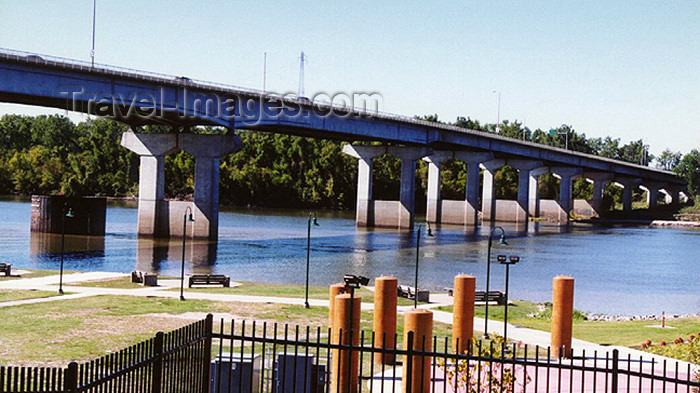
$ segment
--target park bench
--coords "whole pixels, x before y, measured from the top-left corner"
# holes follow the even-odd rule
[[[417,294],[414,287],[399,285],[397,289],[397,296],[411,300],[417,299],[419,302],[423,302],[428,303],[429,301],[429,296],[430,292],[426,290],[418,290]]]
[[[499,291],[489,291],[488,296],[488,302],[495,302],[499,305],[505,304],[505,298],[503,293]],[[485,291],[475,291],[475,302],[486,302],[486,295]],[[454,289],[450,287],[446,288],[445,289],[450,297],[454,295]]]
[[[503,292],[497,291],[489,291],[487,296],[486,291],[475,291],[475,302],[484,302],[488,301],[490,303],[495,302],[499,305],[505,305],[505,297]]]
[[[10,276],[11,274],[11,264],[4,263],[0,263],[0,273],[4,273],[5,276]]]
[[[224,287],[230,287],[230,277],[224,275],[208,274],[194,274],[189,277],[189,287],[192,287],[194,285],[221,285]]]
[[[145,286],[157,286],[157,274],[149,273],[141,271],[133,271],[131,274],[131,283],[137,283],[141,284]]]

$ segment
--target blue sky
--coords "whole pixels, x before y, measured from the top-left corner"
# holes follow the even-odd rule
[[[628,141],[643,138],[656,154],[668,147],[685,153],[700,146],[700,1],[533,1],[443,2],[393,1],[295,1],[154,1],[98,0],[96,62],[256,88],[262,88],[263,53],[268,52],[268,91],[297,92],[300,50],[307,54],[306,79],[307,96],[317,92],[379,92],[383,97],[385,111],[408,115],[437,113],[444,120],[452,121],[460,115],[491,123],[496,121],[498,107],[496,90],[501,92],[501,119],[519,120],[529,127],[547,129],[566,123],[594,138],[609,135]],[[4,0],[0,2],[0,47],[89,60],[92,23],[92,0]],[[41,109],[0,104],[0,113],[52,113]]]

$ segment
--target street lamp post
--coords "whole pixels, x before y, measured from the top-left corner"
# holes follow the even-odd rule
[[[506,260],[506,255],[498,255],[498,262],[506,266],[505,287],[505,298],[504,321],[504,344],[507,340],[508,313],[509,285],[509,270],[510,266],[515,264],[520,261],[520,256],[510,256],[509,260]]]
[[[488,240],[487,257],[487,270],[486,285],[485,308],[485,319],[484,332],[483,339],[489,339],[488,328],[488,322],[489,300],[488,301],[490,278],[490,272],[491,250],[493,237],[495,230],[500,230],[501,234],[500,238],[498,242],[499,245],[508,245],[505,239],[506,235],[505,231],[502,227],[498,226],[491,230],[489,236]]]
[[[63,283],[64,257],[65,249],[65,221],[66,217],[73,218],[74,214],[72,208],[67,209],[67,203],[64,203],[62,211],[61,240],[60,266],[59,281],[59,286],[58,293],[63,294],[64,292],[62,287]]]
[[[307,240],[306,266],[305,296],[305,308],[310,308],[309,301],[309,279],[310,257],[310,241],[312,222],[314,226],[319,226],[317,218],[314,214],[310,213],[308,221]]]
[[[186,239],[187,232],[186,231],[187,226],[187,222],[194,222],[192,210],[190,206],[187,206],[185,212],[183,216],[183,224],[182,247],[181,274],[180,281],[180,300],[183,301],[185,300],[184,295],[184,277],[185,261]],[[189,215],[187,214],[189,210]]]
[[[417,301],[418,293],[418,286],[419,264],[420,247],[421,229],[423,228],[419,225],[416,232],[416,262],[415,266],[414,289],[414,308],[417,308],[418,300]],[[428,224],[427,236],[433,237],[432,230],[429,223]]]

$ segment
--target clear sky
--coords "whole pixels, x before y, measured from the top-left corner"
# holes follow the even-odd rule
[[[532,129],[547,129],[566,123],[591,137],[614,136],[626,141],[644,138],[655,155],[667,147],[685,153],[700,146],[700,0],[677,1],[382,1],[165,1],[97,0],[97,29],[96,62],[256,88],[262,88],[263,53],[268,52],[268,91],[297,92],[299,73],[299,52],[307,53],[306,92],[310,96],[317,92],[379,92],[383,97],[385,111],[408,115],[437,113],[442,120],[453,121],[459,115],[491,123],[496,121],[498,106],[497,91],[501,92],[501,119],[519,120]],[[92,0],[0,0],[0,47],[88,60],[91,46]],[[0,103],[0,114],[52,112]]]

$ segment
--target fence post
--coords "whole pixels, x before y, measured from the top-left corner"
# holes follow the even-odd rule
[[[162,389],[163,362],[164,342],[164,334],[161,330],[161,332],[157,332],[154,341],[154,359],[151,379],[152,383],[151,392],[154,393],[160,393]]]
[[[618,390],[618,379],[619,371],[618,367],[619,355],[619,351],[616,349],[613,350],[612,368],[612,372],[611,391],[613,392],[617,392]]]
[[[210,374],[212,347],[213,325],[213,316],[211,313],[206,316],[204,323],[204,334],[205,338],[204,343],[204,347],[202,363],[202,380],[201,393],[210,393]]]
[[[78,383],[78,364],[75,362],[71,362],[65,370],[64,375],[64,391],[67,393],[77,393]]]

